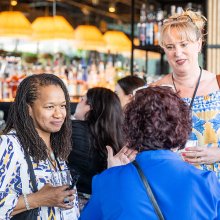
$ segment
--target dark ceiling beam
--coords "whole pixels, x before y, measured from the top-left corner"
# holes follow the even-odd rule
[[[135,7],[136,9],[140,9],[142,4],[143,4],[143,0],[136,0],[135,3]],[[131,7],[131,5],[132,5],[130,0],[118,0],[115,2],[119,2],[122,3]],[[147,2],[146,0],[145,2]]]
[[[126,17],[120,16],[114,13],[112,13],[102,10],[104,9],[99,9],[98,6],[91,6],[84,3],[80,3],[75,1],[69,0],[59,0],[58,2],[57,0],[57,5],[62,6],[62,4],[67,4],[80,9],[85,9],[96,14],[107,17],[117,20],[119,20],[126,23],[130,22],[130,17],[129,19]],[[29,4],[31,8],[32,7],[39,7],[48,6],[52,4],[51,0],[47,0],[49,1],[37,1]]]
[[[66,3],[72,6],[77,7],[81,9],[85,8],[86,9],[91,12],[107,17],[117,20],[118,20],[128,23],[126,22],[130,22],[131,21],[126,18],[124,18],[116,14],[108,12],[105,11],[96,7],[91,7],[93,6],[86,5],[82,3],[76,2],[69,0],[61,0],[60,2]]]

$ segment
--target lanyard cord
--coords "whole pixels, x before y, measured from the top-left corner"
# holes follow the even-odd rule
[[[195,97],[199,86],[202,73],[202,69],[199,65],[200,70],[200,74],[198,80],[194,91],[193,94],[190,104],[190,108],[191,110],[194,100]],[[174,81],[173,73],[172,76],[172,82],[177,93],[177,89]]]

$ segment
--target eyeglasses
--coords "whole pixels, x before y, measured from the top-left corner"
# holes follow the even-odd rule
[[[149,87],[149,85],[146,85],[139,87],[133,90],[132,95],[135,96],[135,95],[138,91],[143,90]],[[175,92],[176,92],[175,87],[173,85],[169,84],[160,84],[162,85],[158,85],[158,87],[166,87],[173,90]]]
[[[148,85],[144,85],[144,86],[139,87],[133,90],[132,95],[135,96],[135,94],[138,92],[136,91],[142,90],[148,88]]]

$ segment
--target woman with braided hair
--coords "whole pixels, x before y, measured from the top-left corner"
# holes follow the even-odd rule
[[[69,97],[68,92],[62,80],[52,74],[39,74],[27,77],[19,85],[15,100],[11,108],[6,126],[0,138],[0,162],[1,166],[0,185],[0,219],[5,219],[16,218],[16,214],[21,214],[30,209],[38,209],[38,219],[46,220],[47,219],[65,220],[78,218],[78,203],[76,199],[76,189],[68,189],[69,185],[54,186],[52,179],[56,172],[67,170],[66,161],[71,149],[71,134],[70,109]],[[27,161],[27,157],[30,158],[36,180],[36,186],[37,190],[34,189],[33,178],[29,174],[30,170]],[[64,203],[69,200],[72,203]]]

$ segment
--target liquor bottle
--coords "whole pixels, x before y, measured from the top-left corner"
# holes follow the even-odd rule
[[[192,2],[188,2],[185,8],[186,10],[190,9],[191,11],[193,9],[193,5]]]
[[[139,37],[140,46],[145,46],[146,42],[146,5],[144,4],[143,3],[141,8],[140,15],[140,21],[137,25],[138,29]]]
[[[175,5],[171,5],[171,10],[170,14],[172,17],[175,13],[176,15],[176,6]]]
[[[178,6],[176,10],[177,12],[177,14],[181,14],[183,11],[182,7]]]
[[[202,11],[202,5],[200,3],[197,7],[197,12],[199,15],[203,15],[202,14],[203,9]]]
[[[164,14],[163,10],[159,8],[156,14],[156,19],[154,23],[154,45],[159,45],[160,33],[162,25],[162,21],[164,17]]]
[[[149,10],[147,14],[147,18],[146,33],[146,44],[149,45],[153,45],[154,41],[153,39],[154,37],[154,24],[155,20],[154,5],[150,4],[152,5],[149,5]]]

